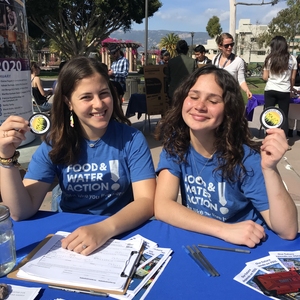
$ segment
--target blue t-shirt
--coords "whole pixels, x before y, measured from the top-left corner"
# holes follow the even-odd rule
[[[213,172],[217,165],[218,160],[215,154],[210,160],[197,153],[191,145],[186,156],[187,163],[177,163],[178,159],[170,156],[165,150],[161,152],[157,173],[166,168],[172,174],[180,179],[180,184],[182,200],[183,205],[202,215],[225,222],[232,223],[240,222],[246,220],[252,220],[260,224],[264,224],[264,221],[259,212],[269,209],[269,207],[264,178],[261,169],[260,163],[261,159],[260,154],[246,146],[244,146],[245,153],[243,163],[247,171],[246,177],[233,183],[226,181],[220,174],[220,172]]]
[[[53,164],[48,155],[52,147],[43,142],[39,147],[34,154],[28,168],[25,178],[51,183],[57,175],[62,192],[60,204],[60,210],[67,212],[72,212],[102,215],[111,215],[117,212],[133,200],[132,182],[154,178],[156,177],[152,160],[151,154],[146,141],[142,133],[136,129],[127,125],[119,123],[111,120],[108,126],[106,132],[94,148],[89,147],[89,142],[85,140],[82,144],[82,151],[79,161],[73,165],[57,165]]]

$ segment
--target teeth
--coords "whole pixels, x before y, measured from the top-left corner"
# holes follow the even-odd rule
[[[100,113],[96,114],[92,114],[97,117],[102,116],[104,116],[104,113]]]

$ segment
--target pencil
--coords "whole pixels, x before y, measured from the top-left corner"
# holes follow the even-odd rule
[[[206,245],[202,244],[198,244],[198,247],[203,248],[213,249],[218,250],[230,251],[232,252],[245,253],[249,254],[250,252],[250,250],[248,250],[237,248],[231,248],[216,246]]]

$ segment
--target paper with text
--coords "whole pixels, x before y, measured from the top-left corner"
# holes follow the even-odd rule
[[[133,269],[137,258],[142,247],[143,241],[138,239],[132,241],[118,240],[109,240],[96,251],[88,256],[84,256],[62,248],[60,240],[70,233],[59,231],[33,256],[33,258],[21,268],[16,275],[20,278],[41,281],[53,284],[56,284],[94,289],[98,289],[119,291],[123,291],[128,280],[128,276],[121,276],[122,273],[129,276]]]

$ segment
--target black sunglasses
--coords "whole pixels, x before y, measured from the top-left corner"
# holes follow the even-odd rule
[[[223,46],[226,50],[230,45],[232,47],[236,44],[233,42],[232,43],[223,45]]]

